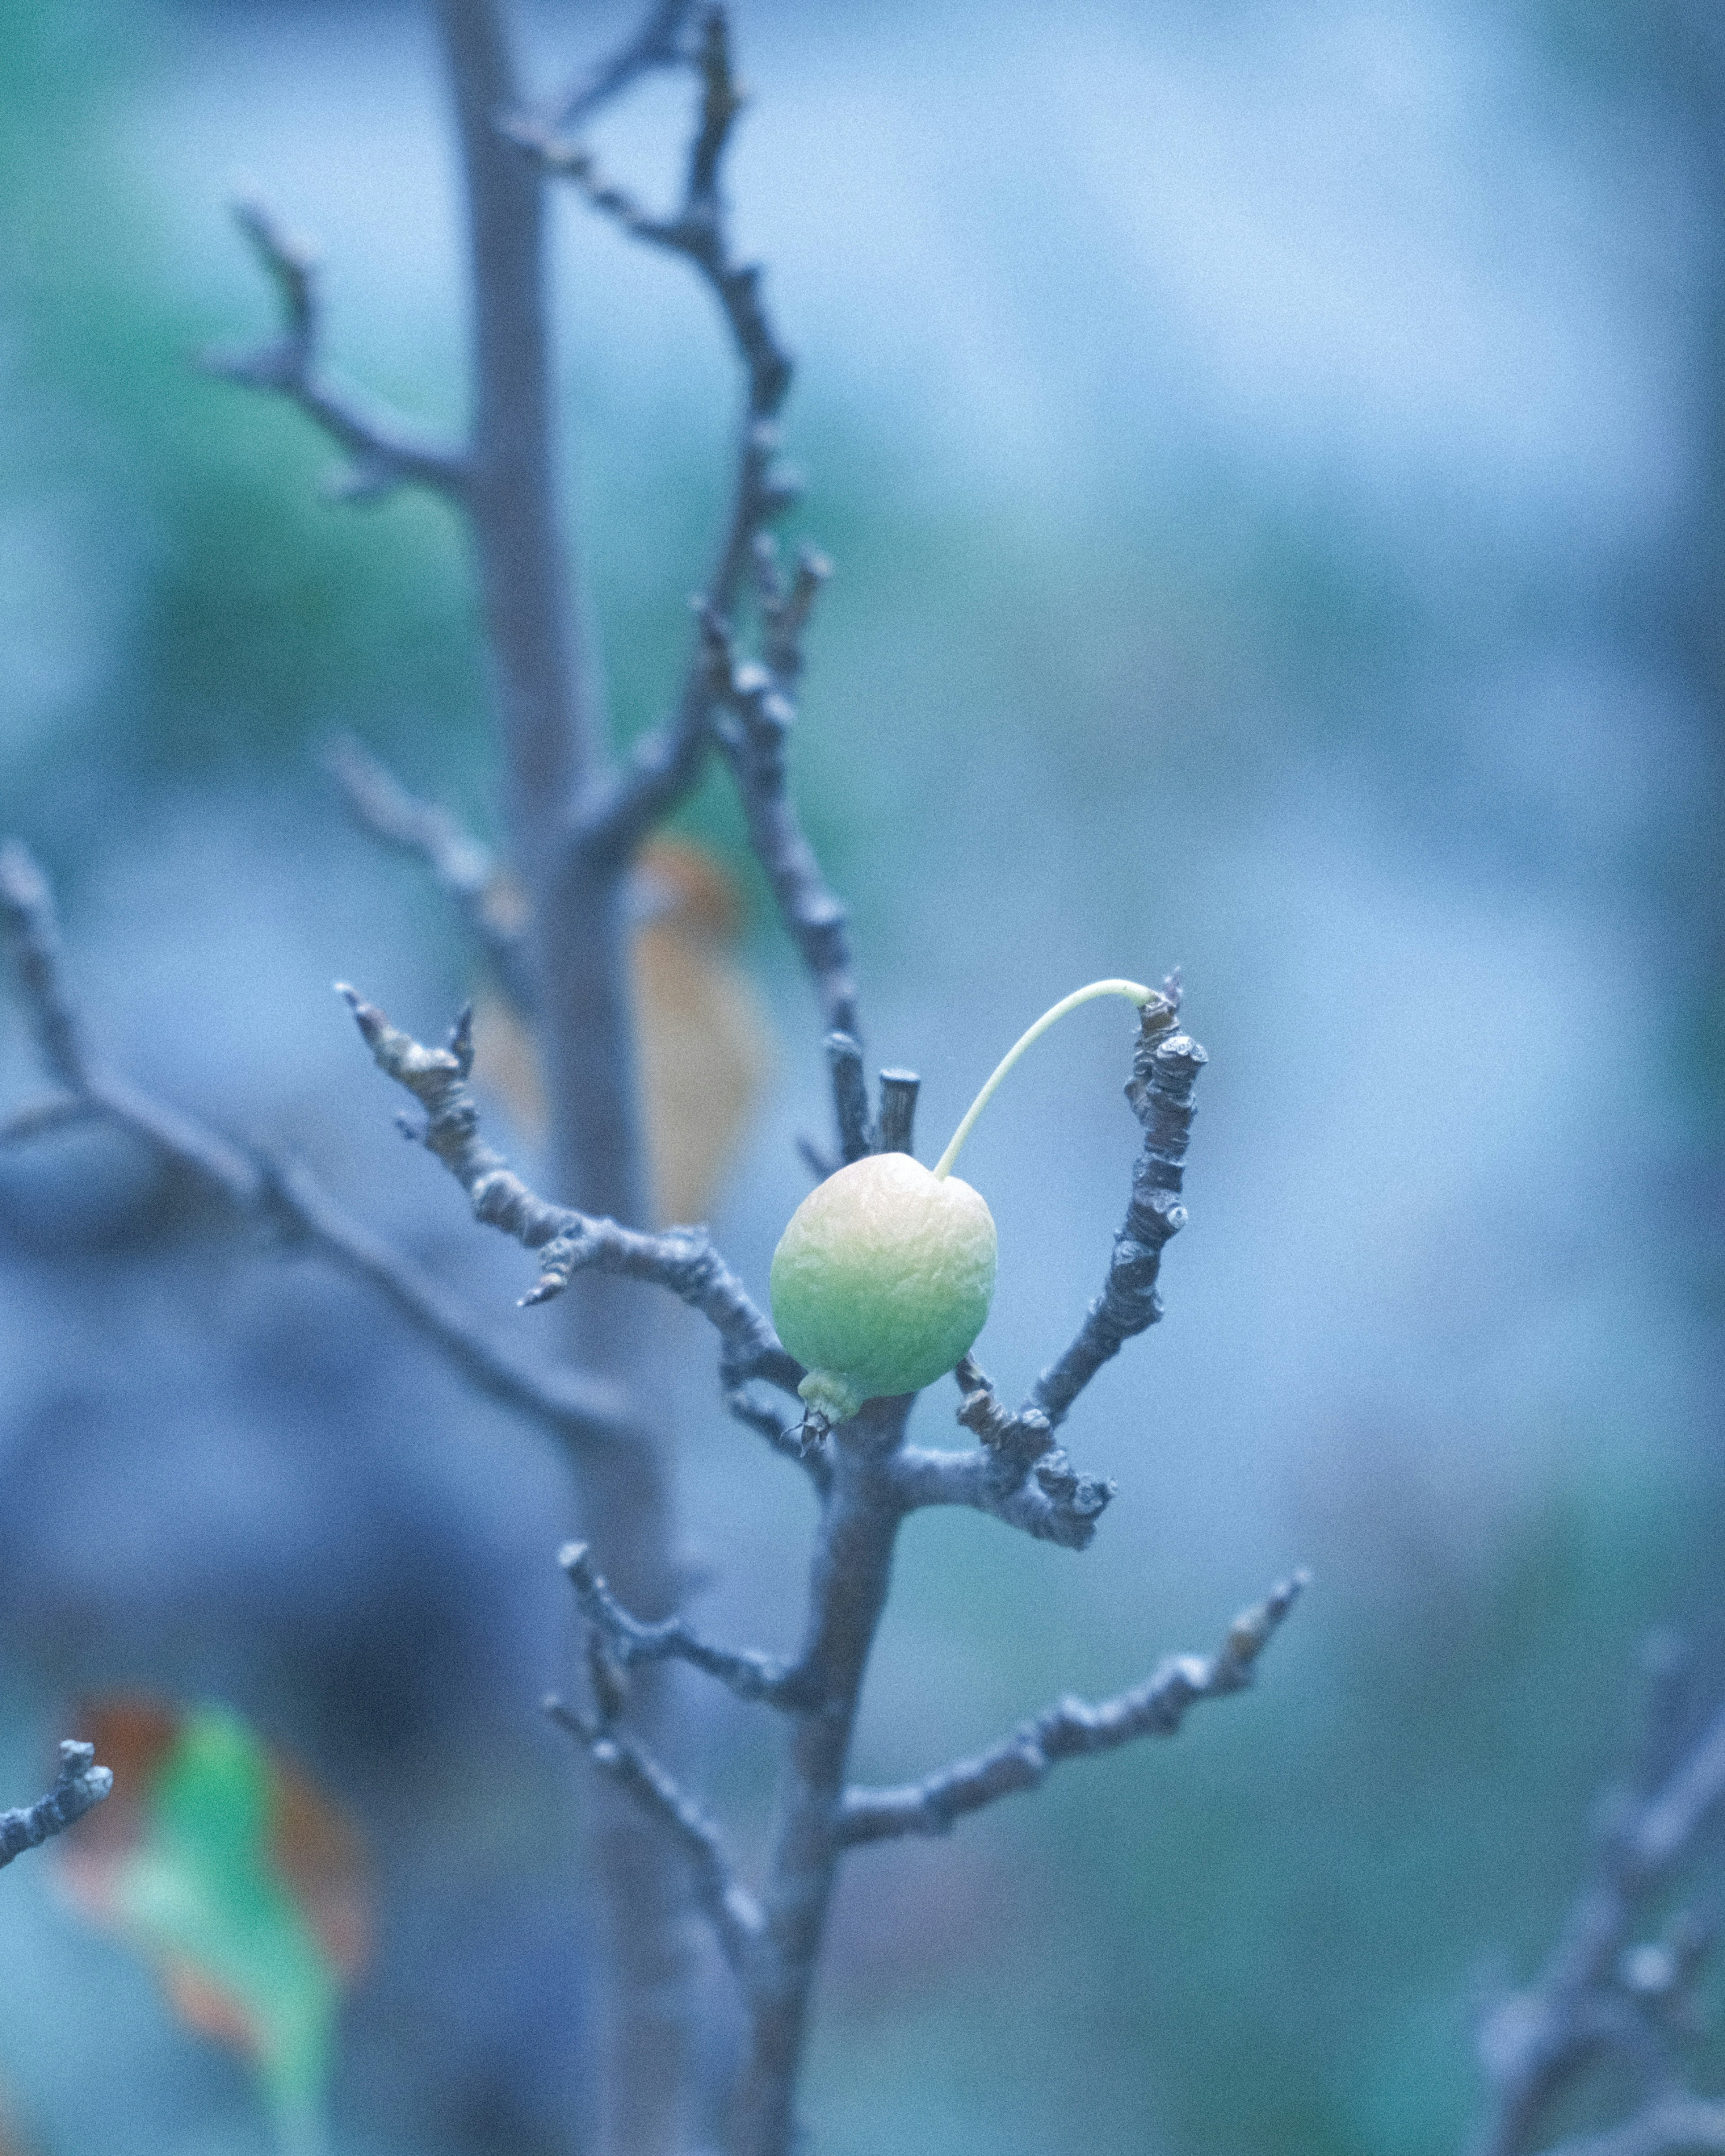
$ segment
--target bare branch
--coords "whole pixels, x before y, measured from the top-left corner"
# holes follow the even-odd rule
[[[542,1426],[571,1448],[618,1445],[639,1439],[640,1425],[623,1389],[610,1381],[571,1369],[531,1364],[485,1335],[454,1296],[347,1214],[306,1171],[293,1162],[266,1161],[270,1212],[286,1235],[304,1239],[328,1260],[377,1290],[478,1392]]]
[[[816,598],[834,572],[832,562],[818,548],[804,542],[798,548],[793,572],[788,581],[783,574],[776,542],[769,532],[761,531],[753,541],[757,601],[762,626],[762,654],[768,670],[784,687],[794,686],[803,669],[803,641]]]
[[[906,1445],[887,1466],[899,1506],[906,1512],[937,1506],[963,1506],[983,1512],[1035,1537],[1076,1550],[1089,1547],[1101,1513],[1116,1493],[1111,1481],[1078,1476],[1062,1450],[1050,1449],[1029,1472],[1004,1455],[987,1450],[963,1452]]]
[[[885,1789],[850,1789],[845,1792],[839,1821],[839,1839],[851,1845],[903,1834],[942,1834],[960,1817],[1011,1794],[1038,1786],[1053,1766],[1067,1758],[1117,1747],[1142,1737],[1173,1735],[1192,1705],[1239,1691],[1250,1685],[1257,1658],[1306,1585],[1307,1574],[1298,1572],[1274,1589],[1267,1599],[1238,1616],[1216,1656],[1170,1657],[1146,1684],[1097,1706],[1069,1697],[1043,1711],[988,1752],[948,1767],[915,1784]]]
[[[553,1696],[544,1702],[547,1714],[585,1748],[589,1758],[671,1835],[690,1861],[697,1897],[732,1969],[742,1977],[763,1927],[759,1906],[737,1877],[715,1825],[649,1751],[609,1720],[582,1715]]]
[[[720,1681],[740,1698],[793,1710],[810,1704],[810,1689],[803,1674],[786,1661],[755,1651],[722,1650],[701,1639],[680,1617],[655,1624],[642,1623],[622,1607],[592,1563],[587,1544],[572,1542],[559,1553],[558,1562],[570,1578],[588,1624],[602,1633],[616,1662],[625,1670],[634,1661],[681,1659]]]
[[[648,74],[684,64],[689,58],[685,33],[694,0],[654,0],[636,32],[611,54],[594,65],[561,101],[555,112],[557,131],[570,133],[594,117],[600,110]]]
[[[570,1446],[616,1443],[638,1434],[619,1389],[577,1373],[536,1369],[486,1339],[454,1296],[347,1214],[304,1168],[240,1147],[100,1065],[84,1047],[80,1024],[63,983],[58,924],[47,882],[28,851],[14,842],[0,848],[0,928],[16,962],[44,1060],[52,1059],[74,1090],[56,1100],[54,1116],[45,1123],[29,1110],[6,1127],[15,1136],[54,1127],[75,1111],[126,1130],[242,1216],[254,1216],[377,1288],[479,1391],[543,1425]]]
[[[880,1092],[879,1150],[913,1154],[914,1118],[921,1079],[916,1073],[901,1070],[882,1070],[879,1075]]]
[[[678,1228],[652,1235],[544,1201],[528,1188],[479,1134],[479,1111],[468,1084],[473,1052],[465,1012],[447,1049],[430,1050],[392,1025],[384,1015],[343,983],[339,988],[380,1068],[418,1099],[428,1117],[424,1128],[408,1132],[433,1152],[467,1192],[475,1217],[540,1254],[541,1276],[522,1302],[531,1306],[563,1291],[576,1272],[589,1269],[639,1280],[665,1288],[702,1313],[721,1337],[721,1378],[728,1391],[759,1378],[794,1394],[803,1368],[780,1346],[773,1329],[700,1228]]]
[[[440,890],[453,901],[470,930],[485,952],[503,989],[519,1011],[531,1013],[536,996],[525,938],[499,915],[499,870],[492,855],[443,807],[412,794],[385,765],[353,737],[341,736],[327,745],[323,762],[342,790],[356,821],[385,844],[423,863]]]
[[[1692,1741],[1673,1747],[1667,1730],[1682,1717],[1682,1698],[1666,1671],[1656,1671],[1642,1784],[1610,1805],[1591,1876],[1579,1894],[1534,1984],[1500,2001],[1480,2027],[1477,2049],[1494,2097],[1491,2112],[1474,2143],[1475,2156],[1527,2156],[1540,2146],[1539,2128],[1559,2092],[1604,2049],[1623,2054],[1644,2081],[1643,2107],[1611,2132],[1562,2143],[1565,2156],[1725,2145],[1667,2137],[1672,2122],[1706,2121],[1724,2107],[1702,2103],[1677,2087],[1671,2053],[1684,1997],[1713,1934],[1680,1912],[1662,1943],[1634,1946],[1631,1935],[1656,1895],[1692,1850],[1702,1830],[1725,1812],[1725,1707],[1719,1709]]]
[[[289,234],[264,203],[248,199],[234,205],[234,217],[278,290],[284,318],[281,336],[245,353],[206,353],[202,362],[207,372],[227,380],[283,396],[315,421],[347,454],[350,467],[333,490],[341,500],[377,501],[405,484],[419,485],[459,501],[465,492],[469,468],[464,454],[433,440],[326,375],[320,362],[321,310],[316,252],[308,243]]]
[[[952,1372],[963,1395],[956,1419],[973,1433],[985,1447],[1005,1464],[1026,1472],[1055,1449],[1050,1419],[1039,1408],[1028,1407],[1014,1414],[1006,1409],[973,1355],[966,1354]]]
[[[96,1111],[90,1103],[74,1094],[55,1094],[26,1104],[0,1122],[0,1147],[23,1142],[94,1119]]]
[[[784,687],[764,666],[736,662],[728,631],[711,612],[705,619],[710,665],[721,713],[715,721],[721,748],[736,778],[753,849],[768,877],[784,924],[797,944],[820,1004],[827,1032],[858,1038],[860,1029],[846,909],[827,885],[790,796],[786,750],[795,710]]]
[[[64,1830],[110,1794],[114,1783],[111,1769],[95,1763],[94,1748],[89,1743],[65,1741],[59,1747],[60,1767],[52,1789],[28,1808],[0,1811],[0,1868],[10,1864],[18,1856]]]
[[[956,1419],[978,1436],[982,1449],[968,1453],[906,1446],[887,1466],[897,1500],[905,1512],[939,1505],[963,1505],[983,1511],[1033,1536],[1076,1550],[1088,1547],[1101,1513],[1117,1492],[1111,1481],[1081,1476],[1054,1440],[1048,1416],[1032,1406],[1014,1414],[1004,1408],[974,1357],[966,1356],[953,1372],[963,1395]]]
[[[1204,1050],[1185,1034],[1170,1033],[1178,1013],[1178,978],[1172,977],[1143,1008],[1127,1096],[1145,1132],[1144,1147],[1134,1168],[1131,1199],[1122,1229],[1117,1235],[1102,1292],[1091,1305],[1074,1342],[1039,1378],[1027,1405],[1040,1410],[1056,1426],[1101,1365],[1163,1314],[1157,1285],[1163,1249],[1186,1222],[1186,1209],[1178,1202],[1191,1121],[1193,1086],[1207,1059]]]
[[[746,399],[732,501],[718,554],[697,607],[706,615],[729,615],[765,527],[795,499],[796,482],[779,466],[777,417],[790,388],[793,367],[761,300],[759,266],[732,259],[722,184],[722,159],[744,101],[732,76],[725,13],[715,7],[705,14],[698,58],[702,97],[680,208],[670,218],[655,218],[624,191],[603,180],[589,149],[565,139],[571,124],[567,115],[559,131],[517,122],[511,131],[552,173],[572,182],[593,207],[636,239],[681,256],[693,265],[718,301],[745,374]],[[696,782],[711,742],[715,690],[704,644],[696,643],[675,713],[636,742],[623,773],[593,789],[578,816],[578,840],[591,860],[622,861]],[[812,591],[799,599],[798,629],[813,597]]]
[[[51,1075],[75,1095],[83,1094],[86,1076],[85,1055],[77,1018],[64,993],[60,970],[61,952],[59,927],[49,885],[34,859],[18,841],[9,840],[0,845],[0,923],[19,977],[29,1018],[43,1061]]]
[[[858,1160],[874,1150],[869,1101],[860,1046],[850,1033],[842,1030],[829,1033],[824,1043],[841,1157],[845,1164]]]

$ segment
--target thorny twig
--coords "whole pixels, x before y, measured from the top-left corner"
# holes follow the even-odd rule
[[[1220,1650],[1212,1656],[1184,1656],[1168,1658],[1146,1684],[1095,1706],[1068,1696],[1024,1723],[990,1751],[944,1768],[917,1783],[895,1788],[851,1788],[845,1793],[839,1826],[839,1839],[849,1845],[906,1834],[943,1834],[960,1817],[1014,1793],[1034,1788],[1063,1759],[1119,1747],[1143,1736],[1173,1736],[1194,1703],[1234,1694],[1250,1685],[1256,1660],[1307,1583],[1307,1574],[1296,1573],[1235,1619]]]
[[[1633,1936],[1701,1835],[1725,1813],[1725,1707],[1688,1735],[1688,1690],[1681,1661],[1669,1642],[1656,1642],[1647,1734],[1635,1785],[1612,1800],[1599,1839],[1594,1874],[1573,1903],[1557,1942],[1533,1985],[1499,2002],[1481,2025],[1478,2050],[1493,2095],[1489,2115],[1473,2145],[1473,2156],[1532,2156],[1556,2097],[1602,2054],[1616,2053],[1640,2082],[1640,2102],[1627,2118],[1606,2132],[1574,2135],[1546,2148],[1546,2156],[1661,2156],[1666,2151],[1725,2148],[1725,2103],[1697,2098],[1681,2085],[1674,2041],[1684,2032],[1692,1985],[1713,1937],[1714,1925],[1680,1907],[1657,1940],[1636,1943]]]
[[[111,1769],[95,1763],[94,1748],[89,1743],[66,1740],[59,1745],[60,1766],[54,1784],[49,1792],[27,1809],[11,1809],[0,1813],[0,1868],[11,1863],[18,1856],[64,1830],[110,1794],[114,1783]]]
[[[481,1393],[546,1427],[567,1445],[593,1445],[628,1441],[635,1426],[628,1404],[617,1387],[576,1372],[535,1367],[490,1340],[450,1292],[356,1220],[299,1164],[239,1146],[187,1115],[140,1091],[90,1055],[64,983],[58,924],[49,885],[25,848],[13,841],[0,847],[0,932],[14,961],[43,1059],[66,1090],[49,1104],[38,1103],[11,1119],[0,1137],[39,1136],[78,1118],[101,1120],[132,1134],[239,1216],[260,1219],[292,1245],[305,1246],[375,1288]]]
[[[246,352],[209,352],[203,359],[206,371],[231,382],[282,395],[295,404],[340,445],[350,459],[348,470],[332,490],[348,501],[374,501],[406,484],[420,485],[455,500],[464,495],[469,478],[465,454],[433,440],[334,381],[323,369],[320,352],[321,326],[316,254],[309,243],[287,232],[267,205],[255,199],[237,203],[233,214],[279,291],[283,318],[280,336]]]

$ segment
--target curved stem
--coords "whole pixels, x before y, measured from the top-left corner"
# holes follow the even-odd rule
[[[1105,996],[1119,996],[1142,1008],[1155,993],[1149,988],[1125,979],[1108,978],[1088,984],[1063,998],[1039,1019],[1014,1045],[994,1070],[967,1112],[932,1172],[937,1179],[946,1179],[974,1125],[1002,1081],[1028,1048],[1063,1016],[1081,1004]]]

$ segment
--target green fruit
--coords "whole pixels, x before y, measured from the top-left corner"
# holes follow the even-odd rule
[[[809,1369],[798,1390],[811,1406],[833,1423],[848,1419],[870,1398],[913,1392],[949,1372],[968,1351],[986,1321],[994,1286],[997,1249],[995,1226],[987,1204],[973,1188],[950,1175],[940,1178],[905,1153],[867,1156],[840,1169],[814,1189],[793,1214],[772,1261],[771,1299],[775,1323],[786,1348]]]

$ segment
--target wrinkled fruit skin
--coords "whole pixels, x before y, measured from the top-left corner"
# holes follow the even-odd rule
[[[771,1299],[775,1325],[785,1346],[810,1372],[799,1389],[803,1398],[834,1423],[850,1418],[866,1399],[917,1390],[950,1371],[969,1348],[988,1317],[996,1274],[997,1234],[989,1209],[976,1190],[954,1176],[941,1180],[905,1153],[875,1154],[843,1168],[814,1190],[793,1215],[772,1261]]]

